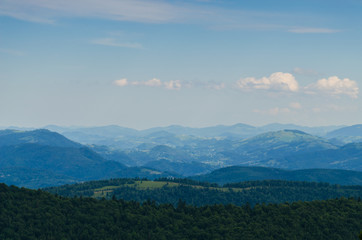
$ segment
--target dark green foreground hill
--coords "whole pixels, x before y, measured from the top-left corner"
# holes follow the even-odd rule
[[[61,198],[39,190],[21,189],[0,184],[0,239],[122,239],[247,239],[292,239],[340,239],[347,240],[357,239],[362,227],[362,202],[352,199],[339,199],[323,201],[301,202],[290,204],[256,205],[253,209],[248,205],[237,207],[233,205],[217,205],[201,207],[192,207],[180,202],[176,208],[169,204],[157,205],[149,201],[142,204],[120,200],[99,200],[92,198]]]

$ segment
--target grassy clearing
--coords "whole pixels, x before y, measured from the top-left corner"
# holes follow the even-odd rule
[[[154,189],[161,188],[165,186],[170,187],[176,187],[180,185],[179,183],[170,182],[166,182],[150,181],[136,181],[135,186],[136,188],[141,190],[150,189]]]
[[[120,186],[105,186],[101,188],[94,189],[93,197],[95,198],[99,198],[106,197],[107,195],[107,193],[113,193],[113,190],[122,187]]]
[[[198,189],[208,188],[208,189],[226,192],[230,191],[239,192],[247,190],[250,190],[250,188],[234,188],[212,187],[207,187],[195,185],[189,185],[181,183],[170,182],[164,181],[147,181],[141,180],[143,181],[135,181],[135,183],[131,184],[126,184],[118,186],[105,186],[101,188],[94,189],[94,193],[93,197],[98,198],[106,197],[107,195],[108,194],[113,193],[114,190],[119,188],[126,187],[132,187],[137,189],[138,190],[149,190],[158,189],[164,187],[177,187],[183,185],[183,186],[187,186]]]

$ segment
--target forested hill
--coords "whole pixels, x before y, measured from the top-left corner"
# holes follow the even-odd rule
[[[222,184],[246,181],[265,180],[272,179],[277,180],[298,181],[321,182],[327,182],[332,184],[351,185],[362,185],[362,171],[355,171],[336,169],[312,169],[290,170],[275,168],[241,166],[232,166],[215,170],[212,172],[207,174],[189,177],[194,180]]]
[[[143,204],[121,200],[97,200],[93,198],[66,198],[58,197],[42,191],[21,189],[0,184],[0,239],[100,239],[246,239],[319,239],[343,239],[347,240],[357,239],[362,226],[362,202],[352,199],[337,199],[325,201],[301,202],[290,204],[256,205],[253,209],[248,205],[241,207],[230,205],[217,205],[201,207],[186,206],[181,200],[176,208],[169,204],[161,205],[156,205],[150,201]]]
[[[260,203],[277,203],[303,201],[322,200],[333,199],[341,197],[347,197],[362,198],[362,186],[347,186],[331,185],[326,183],[304,182],[296,182],[276,180],[257,181],[229,184],[223,187],[213,184],[197,182],[187,179],[160,179],[155,181],[128,179],[113,179],[109,180],[95,181],[57,187],[47,188],[45,190],[55,194],[68,197],[78,196],[110,199],[114,197],[118,199],[133,200],[140,202],[151,200],[159,204],[164,203],[176,205],[180,199],[191,205],[200,206],[216,204],[232,204],[241,206],[247,203],[254,205]]]
[[[24,131],[12,130],[9,129],[5,130],[0,130],[0,146],[7,146],[25,144],[36,144],[46,146],[60,147],[69,148],[79,148],[83,146],[76,142],[72,141],[61,135],[55,132],[50,131],[45,129],[39,129],[31,131]]]

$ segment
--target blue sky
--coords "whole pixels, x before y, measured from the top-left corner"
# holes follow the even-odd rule
[[[238,123],[261,125],[276,122],[313,126],[320,125],[360,124],[362,116],[359,88],[362,77],[362,2],[358,0],[271,1],[267,0],[243,1],[193,0],[183,1],[103,0],[0,0],[0,109],[1,115],[0,126],[13,125],[39,127],[49,124],[90,126],[114,124],[140,129],[175,124],[198,127],[222,124],[228,125]]]

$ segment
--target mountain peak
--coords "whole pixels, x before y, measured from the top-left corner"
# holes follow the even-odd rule
[[[298,134],[300,134],[311,135],[309,134],[299,130],[287,129],[283,130],[281,130],[281,131],[293,133]]]
[[[58,133],[50,131],[46,129],[38,129],[30,131],[26,131],[12,130],[9,129],[5,130],[0,130],[0,146],[5,146],[23,144],[31,143],[41,145],[47,146],[66,147],[81,147],[82,145],[78,143],[72,141],[68,139],[62,135]]]

